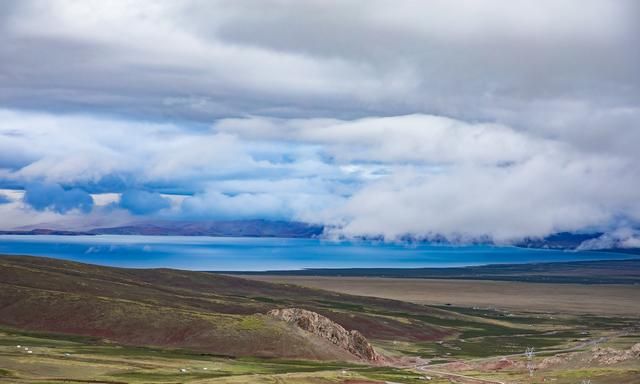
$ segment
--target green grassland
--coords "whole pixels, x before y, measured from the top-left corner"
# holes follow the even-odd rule
[[[0,382],[23,383],[95,382],[108,383],[202,383],[206,382],[223,383],[241,382],[290,383],[340,383],[350,379],[384,380],[405,383],[419,382],[420,374],[409,370],[381,367],[371,367],[366,365],[341,362],[325,361],[221,357],[191,351],[160,348],[148,348],[117,345],[90,338],[67,337],[63,335],[49,335],[4,329],[0,335]],[[29,348],[33,353],[28,355],[23,347]]]
[[[256,358],[235,358],[216,356],[187,350],[124,346],[92,338],[71,337],[2,329],[0,333],[0,383],[60,383],[64,382],[91,383],[278,383],[286,384],[371,382],[376,383],[424,383],[427,375],[431,377],[430,383],[441,384],[455,382],[464,383],[469,382],[462,379],[451,381],[446,376],[420,371],[411,366],[400,368],[330,361],[297,360]],[[637,383],[640,376],[640,367],[637,361],[613,366],[567,366],[536,371],[532,379],[521,366],[500,371],[470,370],[456,372],[468,378],[474,377],[511,383],[534,383],[550,381],[560,384],[573,384],[589,377],[593,383],[606,384],[626,384]],[[606,344],[627,347],[640,339],[640,334],[618,336]],[[435,364],[432,369],[442,371],[441,365]],[[545,357],[541,355],[533,360],[539,362]],[[525,357],[517,357],[513,359],[523,361]],[[34,352],[29,354],[25,351],[25,347]],[[456,361],[475,361],[460,359]]]
[[[514,383],[533,383],[523,366],[523,352],[528,346],[537,349],[536,361],[558,354],[588,352],[596,342],[603,346],[626,350],[640,340],[640,317],[606,316],[525,312],[445,305],[432,306],[393,300],[344,294],[286,284],[268,283],[206,273],[171,270],[134,270],[102,267],[43,258],[23,257],[0,257],[0,382],[27,383],[91,382],[96,383],[205,383],[420,383],[427,374],[433,383],[472,383],[471,377]],[[298,306],[323,314],[347,328],[361,331],[387,359],[386,365],[365,364],[325,341],[314,340],[302,330],[264,315],[269,309]],[[638,360],[607,366],[575,363],[538,370],[534,379],[547,378],[558,384],[579,383],[582,378],[598,378],[592,383],[638,383]],[[516,362],[515,366],[496,370],[482,368],[482,364],[498,361],[503,356]],[[450,367],[451,363],[472,364],[461,371]],[[464,376],[455,378],[442,374],[443,370]]]

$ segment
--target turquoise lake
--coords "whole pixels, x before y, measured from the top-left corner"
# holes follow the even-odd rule
[[[428,244],[406,244],[363,242],[337,242],[315,239],[263,238],[159,236],[127,236],[111,235],[89,236],[48,236],[2,235],[0,239],[0,254],[15,254],[45,256],[103,265],[113,266],[147,268],[164,267],[197,270],[234,270],[255,271],[285,269],[374,267],[391,268],[439,267],[481,265],[489,264],[620,259],[635,258],[624,254],[590,251],[582,252],[487,246],[483,245],[463,246],[448,246]]]

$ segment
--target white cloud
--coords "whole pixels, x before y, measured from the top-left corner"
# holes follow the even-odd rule
[[[0,204],[0,217],[2,218],[0,221],[0,230],[6,230],[13,229],[40,222],[51,222],[59,220],[66,216],[49,211],[37,212],[34,210],[29,209],[19,202],[11,202],[13,203]]]
[[[287,120],[256,117],[243,119],[226,119],[216,123],[215,128],[224,132],[235,133],[251,139],[267,139],[294,140],[325,145],[329,154],[346,163],[355,161],[412,162],[441,164],[465,162],[483,164],[492,164],[518,162],[540,153],[554,146],[562,146],[557,142],[547,141],[515,131],[505,126],[496,124],[471,124],[458,120],[438,116],[417,114],[404,116],[367,118],[350,121],[319,119],[301,119]]]
[[[178,194],[162,215],[212,217],[286,217],[341,225],[345,234],[382,234],[391,238],[408,232],[420,235],[439,233],[454,236],[491,236],[505,240],[563,230],[603,228],[640,220],[639,189],[640,94],[639,7],[636,1],[576,0],[448,1],[346,1],[329,5],[324,2],[274,1],[242,2],[189,0],[180,2],[24,1],[0,3],[0,152],[0,187],[20,189],[30,182],[44,182],[85,189],[101,201],[90,215],[127,216],[120,210],[104,211],[126,189]],[[14,199],[1,207],[4,221],[59,220],[27,210]]]
[[[3,170],[5,180],[25,183],[42,179],[48,182],[105,189],[113,194],[110,178],[102,179],[113,173],[131,175],[124,189],[143,185],[145,189],[187,189],[195,195],[179,197],[161,216],[168,218],[287,218],[337,226],[343,235],[382,235],[391,239],[410,233],[419,236],[440,234],[454,238],[490,236],[499,241],[508,241],[527,236],[542,236],[559,231],[609,228],[621,219],[640,223],[640,209],[636,193],[640,176],[635,155],[628,152],[583,146],[581,142],[537,135],[532,131],[519,131],[502,124],[474,123],[430,115],[415,115],[351,120],[323,119],[279,119],[259,117],[220,120],[212,131],[190,130],[169,124],[155,124],[76,116],[58,116],[4,110],[0,122],[0,144],[19,152],[23,150],[36,160],[21,167]]]
[[[399,4],[383,1],[346,1],[328,6],[321,2],[274,1],[270,2],[187,1],[121,2],[114,4],[93,0],[80,2],[64,0],[44,2],[28,1],[6,2],[1,33],[0,64],[5,90],[0,93],[0,100],[9,106],[37,108],[61,108],[83,111],[88,108],[136,116],[173,117],[209,122],[212,118],[254,114],[293,117],[327,116],[354,117],[403,114],[418,112],[469,118],[493,118],[495,109],[525,109],[530,102],[561,98],[590,102],[623,104],[638,95],[636,70],[640,57],[634,50],[638,42],[638,5],[633,1],[590,0],[586,1],[482,1],[406,1]]]
[[[9,159],[15,154],[18,158],[28,156],[24,163],[7,167],[1,171],[4,179],[20,183],[37,180],[59,183],[99,183],[103,177],[114,174],[134,175],[138,183],[182,180],[185,184],[197,180],[203,175],[216,176],[253,169],[259,166],[251,159],[245,146],[229,135],[184,130],[176,125],[148,123],[84,116],[60,116],[49,114],[0,110],[0,147],[5,148]]]
[[[629,172],[615,164],[599,164],[599,160],[589,161],[558,159],[556,153],[553,157],[539,156],[522,164],[506,167],[458,166],[436,175],[427,175],[415,170],[408,170],[365,187],[359,191],[343,206],[335,211],[336,222],[343,226],[341,232],[351,235],[383,235],[390,240],[409,233],[417,236],[441,234],[450,238],[491,236],[498,241],[509,241],[528,236],[542,236],[561,231],[573,231],[589,228],[605,229],[619,216],[625,215],[636,222],[640,219],[640,211],[631,188],[636,188],[636,182],[620,172]]]
[[[344,171],[364,165],[383,166],[384,171],[360,188],[343,204],[330,207],[319,216],[326,222],[339,226],[338,232],[348,235],[382,235],[391,239],[405,235],[445,235],[451,238],[490,236],[499,241],[509,241],[528,236],[543,236],[554,232],[606,227],[622,217],[640,221],[640,206],[637,202],[637,191],[640,172],[636,165],[635,156],[625,151],[597,150],[575,143],[515,130],[503,125],[465,122],[453,119],[426,115],[404,116],[343,121],[322,119],[292,120],[253,118],[224,120],[215,125],[216,129],[251,139],[288,140],[322,145],[324,152],[330,154]]]
[[[621,248],[640,248],[640,232],[630,228],[625,228],[623,227],[602,235],[598,238],[585,241],[578,248],[578,250],[597,250]]]
[[[255,192],[251,193],[241,193],[234,195],[226,195],[216,191],[209,191],[184,200],[182,204],[181,217],[200,219],[204,218],[225,219],[260,219],[283,220],[297,220],[316,223],[323,223],[317,219],[319,215],[328,206],[335,205],[340,197],[315,193],[294,192],[272,193]]]

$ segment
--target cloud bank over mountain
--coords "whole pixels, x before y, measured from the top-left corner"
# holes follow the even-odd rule
[[[488,237],[502,242],[561,231],[602,231],[616,233],[640,223],[640,102],[640,22],[640,7],[635,1],[455,1],[419,2],[349,1],[328,5],[324,2],[159,1],[142,4],[138,2],[7,1],[0,4],[0,184],[2,228],[64,220],[108,223],[143,217],[169,219],[231,219],[254,218],[301,220],[331,226],[340,235],[426,236],[441,235],[457,239]]]

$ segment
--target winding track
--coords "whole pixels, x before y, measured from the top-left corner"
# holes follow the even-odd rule
[[[450,378],[461,379],[470,384],[480,383],[487,384],[508,384],[507,382],[489,379],[486,379],[463,375],[462,374],[447,372],[432,369],[431,367],[436,367],[445,365],[449,363],[442,363],[433,365],[425,364],[420,364],[415,366],[414,369],[421,372],[436,375],[443,377]],[[620,333],[583,342],[572,347],[553,350],[545,350],[541,352],[554,354],[572,352],[580,350],[599,343],[605,342],[615,336],[625,332],[620,332]],[[475,359],[464,361],[467,363],[482,362],[495,360],[499,360],[505,358],[522,357],[522,352],[517,354],[514,354]]]
[[[463,379],[467,383],[478,383],[499,384],[508,384],[506,382],[479,378],[458,374],[439,371],[428,369],[427,370],[424,366],[420,366],[415,368],[422,372],[440,376],[442,377],[451,378]]]

